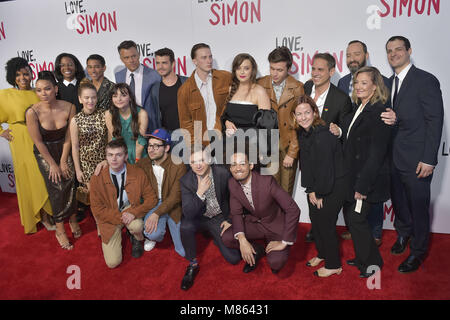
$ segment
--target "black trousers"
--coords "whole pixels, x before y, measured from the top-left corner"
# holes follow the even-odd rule
[[[371,208],[371,204],[363,200],[361,211],[359,214],[355,210],[356,204],[356,200],[352,201],[346,201],[344,202],[343,211],[344,215],[347,216],[348,227],[351,234],[354,247],[356,263],[359,267],[360,271],[366,272],[368,267],[375,265],[381,268],[383,265],[383,260],[373,237],[367,220],[367,216],[369,213]]]
[[[196,258],[197,254],[196,249],[197,245],[195,236],[197,232],[208,231],[211,235],[215,244],[219,249],[225,260],[232,264],[237,264],[241,261],[240,251],[235,249],[229,248],[225,246],[220,235],[221,231],[220,225],[224,220],[223,214],[220,214],[212,218],[202,216],[199,220],[194,220],[182,218],[180,227],[181,239],[185,252],[185,257],[190,261]]]
[[[418,179],[415,172],[408,173],[399,171],[393,165],[391,177],[391,198],[395,215],[394,226],[399,236],[412,238],[410,246],[411,254],[423,260],[428,250],[430,227],[430,216],[429,212],[430,200],[430,188],[432,175],[425,178]]]
[[[345,182],[343,177],[335,180],[335,185],[332,192],[330,194],[323,198],[323,207],[320,209],[310,203],[308,196],[309,214],[312,225],[312,230],[319,259],[325,259],[325,268],[330,269],[337,269],[341,267],[341,262],[339,248],[339,241],[336,230],[336,225],[339,213],[344,204],[345,198]]]

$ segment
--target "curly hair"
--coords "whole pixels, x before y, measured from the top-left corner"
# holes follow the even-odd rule
[[[110,107],[110,111],[112,116],[113,132],[113,137],[117,138],[121,137],[121,133],[122,127],[121,125],[119,109],[114,105],[112,100],[113,96],[119,92],[128,95],[130,99],[131,123],[131,127],[133,135],[133,140],[137,140],[139,135],[139,130],[138,111],[134,96],[131,92],[130,87],[125,83],[117,83],[111,88],[109,96]]]
[[[229,94],[228,95],[226,99],[225,103],[228,103],[232,98],[238,89],[240,84],[240,82],[237,76],[236,77],[236,72],[239,67],[245,60],[249,60],[252,66],[252,71],[250,79],[250,83],[254,84],[256,83],[257,71],[257,64],[254,58],[249,54],[245,53],[242,53],[237,55],[234,59],[232,63],[232,81]]]
[[[85,77],[84,67],[83,69],[83,67],[77,58],[73,55],[69,53],[61,53],[56,57],[55,62],[55,69],[54,73],[56,78],[58,82],[62,82],[64,79],[63,75],[62,75],[60,66],[62,58],[66,57],[71,58],[75,65],[75,77],[78,83],[79,82]]]
[[[6,72],[6,79],[9,84],[10,84],[14,87],[18,87],[16,83],[16,72],[23,68],[30,68],[31,73],[31,69],[26,59],[19,57],[14,57],[7,61],[5,68]]]

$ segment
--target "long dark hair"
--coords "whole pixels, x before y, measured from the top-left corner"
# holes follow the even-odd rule
[[[238,89],[240,84],[240,82],[236,75],[236,71],[239,67],[245,60],[249,60],[252,66],[252,71],[250,80],[252,84],[256,84],[257,68],[257,64],[254,58],[249,54],[245,53],[241,53],[236,56],[233,61],[232,66],[232,82],[229,94],[228,95],[225,103],[228,103],[232,98]]]
[[[63,82],[64,78],[61,72],[61,68],[60,66],[62,58],[65,57],[72,59],[75,65],[75,77],[77,81],[78,82],[82,82],[81,81],[85,76],[84,68],[83,67],[79,61],[73,54],[67,53],[61,53],[56,57],[55,62],[55,69],[54,73],[56,78],[59,82]]]
[[[133,140],[137,140],[139,134],[138,111],[134,96],[131,92],[130,87],[125,83],[116,83],[110,91],[109,97],[110,111],[112,115],[112,124],[114,129],[113,132],[113,137],[117,138],[121,137],[121,132],[122,128],[120,120],[120,116],[119,109],[114,105],[112,100],[113,96],[119,91],[123,94],[127,94],[130,98],[130,108],[132,120],[131,123],[131,127],[133,135]]]

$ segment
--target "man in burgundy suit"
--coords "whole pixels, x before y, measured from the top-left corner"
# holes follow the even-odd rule
[[[277,273],[286,264],[289,253],[289,247],[295,242],[297,233],[300,209],[290,195],[280,187],[272,176],[263,176],[256,172],[252,172],[253,164],[249,163],[248,156],[243,152],[236,152],[231,157],[230,170],[233,177],[229,179],[228,184],[230,195],[230,214],[232,221],[232,228],[227,229],[221,237],[226,247],[240,249],[242,258],[246,261],[243,272],[247,273],[254,270],[259,259],[266,254],[268,261],[273,273]],[[267,245],[265,249],[259,244],[254,241],[259,239],[264,240]]]

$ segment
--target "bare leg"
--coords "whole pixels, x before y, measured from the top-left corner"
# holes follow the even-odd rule
[[[60,244],[61,248],[67,250],[71,250],[73,249],[73,245],[70,242],[65,231],[64,224],[63,222],[57,222],[56,225],[56,230],[55,234],[59,244]]]

